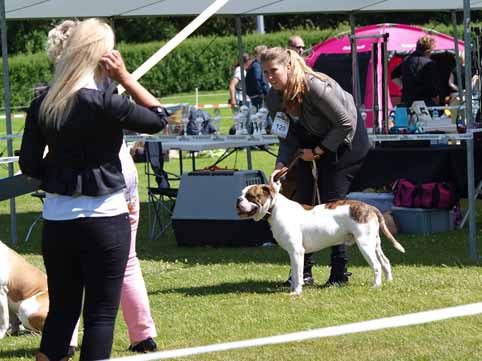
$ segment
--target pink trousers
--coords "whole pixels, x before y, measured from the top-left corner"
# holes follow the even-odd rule
[[[121,303],[123,316],[128,328],[129,336],[131,343],[139,342],[151,337],[153,338],[157,336],[155,325],[151,316],[149,302],[147,292],[141,270],[139,260],[136,254],[136,240],[139,218],[139,210],[140,206],[138,197],[129,201],[129,215],[131,226],[131,245],[122,288],[121,293]]]

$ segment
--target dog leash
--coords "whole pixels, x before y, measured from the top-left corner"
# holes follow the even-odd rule
[[[313,185],[313,189],[312,204],[313,206],[321,204],[321,200],[318,185],[318,173],[317,169],[316,160],[312,160],[312,172],[314,184]],[[318,201],[317,202],[317,203],[314,202]]]
[[[312,161],[312,172],[314,183],[313,187],[313,191],[312,204],[315,205],[315,201],[317,201],[316,205],[317,204],[321,204],[321,200],[319,190],[317,185],[318,181],[318,174],[317,170],[316,161],[319,157],[318,154]],[[272,179],[276,182],[282,177],[286,175],[292,168],[295,164],[303,155],[303,151],[299,150],[290,162],[288,166],[284,169],[277,173]]]
[[[295,164],[301,157],[303,155],[303,151],[298,151],[290,162],[288,166],[284,169],[277,173],[273,178],[273,179],[275,182],[279,181],[279,179],[287,174]]]

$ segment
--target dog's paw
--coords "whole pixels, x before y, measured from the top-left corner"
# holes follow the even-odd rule
[[[293,289],[291,290],[290,295],[293,296],[301,295],[302,293],[302,289],[303,288],[299,287],[295,289]]]

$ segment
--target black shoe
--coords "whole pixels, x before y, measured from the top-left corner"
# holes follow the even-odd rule
[[[74,346],[69,346],[68,350],[67,357],[69,360],[73,358],[75,354],[76,350],[76,347]]]
[[[342,276],[340,277],[341,276],[330,275],[329,279],[326,281],[327,282],[320,287],[324,288],[337,287],[341,287],[347,285],[349,282],[349,278],[347,278],[353,274],[350,272],[344,272]]]
[[[315,281],[311,274],[305,274],[303,277],[304,286],[310,286],[314,285]],[[288,280],[283,283],[283,286],[290,287],[292,282],[292,279],[290,275],[288,279]]]
[[[129,351],[141,353],[144,353],[153,352],[157,350],[157,346],[154,340],[150,337],[136,344],[135,346],[131,345],[129,347]]]

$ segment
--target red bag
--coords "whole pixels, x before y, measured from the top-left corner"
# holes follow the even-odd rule
[[[394,205],[398,207],[421,208],[452,209],[456,202],[455,192],[453,187],[450,183],[444,182],[438,182],[416,183],[408,179],[403,178],[396,181],[393,186],[394,194]]]

